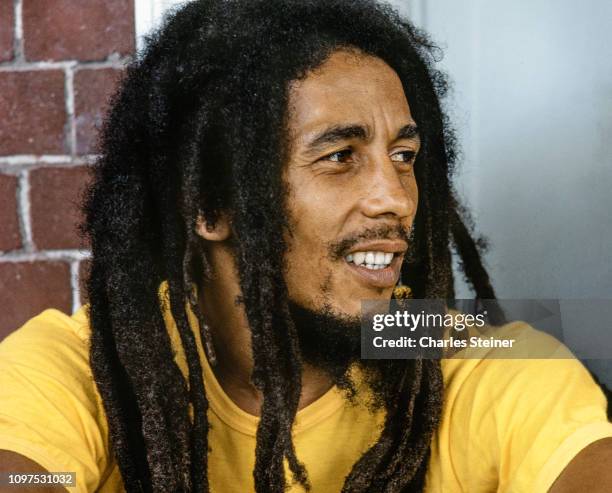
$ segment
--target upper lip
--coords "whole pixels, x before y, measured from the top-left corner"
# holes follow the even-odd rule
[[[403,253],[407,250],[408,246],[406,242],[402,240],[378,240],[374,241],[362,242],[353,246],[346,255],[358,252],[377,251],[387,253]]]

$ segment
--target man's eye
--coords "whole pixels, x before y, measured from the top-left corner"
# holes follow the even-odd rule
[[[391,160],[395,162],[400,162],[409,163],[413,161],[416,155],[414,151],[400,151],[402,152],[398,152],[391,155]]]
[[[352,150],[348,149],[338,151],[324,157],[323,160],[334,162],[344,163],[348,161],[352,154]]]

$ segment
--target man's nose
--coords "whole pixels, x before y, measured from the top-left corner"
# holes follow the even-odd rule
[[[379,159],[376,163],[371,165],[365,181],[362,205],[362,210],[365,215],[373,218],[386,215],[402,219],[410,217],[416,212],[417,188],[415,179],[413,175],[406,175],[402,176],[392,161],[387,157],[383,159]]]

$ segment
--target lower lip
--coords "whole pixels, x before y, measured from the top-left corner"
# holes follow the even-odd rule
[[[376,270],[372,270],[362,266],[358,266],[351,262],[351,263],[345,261],[352,272],[356,274],[362,282],[373,288],[390,288],[395,286],[398,282],[401,268],[402,259],[402,255],[394,255],[392,262],[385,268]]]

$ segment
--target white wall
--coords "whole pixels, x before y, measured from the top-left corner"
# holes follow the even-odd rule
[[[188,2],[190,0],[135,0],[135,13],[136,39],[137,49],[140,50],[144,47],[144,36],[153,28],[158,26],[166,12],[170,9],[174,7]]]
[[[527,0],[511,2],[496,0],[421,0],[397,1],[408,13],[418,13],[414,21],[426,29],[447,50],[443,65],[453,80],[455,89],[449,108],[460,134],[464,155],[457,185],[465,201],[471,205],[479,228],[491,241],[492,248],[486,259],[499,298],[541,298],[612,299],[612,34],[612,3],[607,0],[591,0],[587,6],[571,0]],[[588,365],[608,386],[612,388],[612,359],[586,361]],[[564,321],[564,332],[570,339],[580,337],[586,327]],[[459,282],[458,295],[467,297],[467,287]],[[602,335],[612,327],[599,328]]]
[[[571,0],[537,0],[510,2],[498,0],[439,0],[398,2],[408,8],[417,2],[425,15],[417,21],[447,50],[443,64],[456,85],[451,111],[462,138],[464,157],[459,184],[465,198],[473,207],[479,228],[491,239],[492,249],[487,259],[499,296],[506,298],[612,298],[612,35],[612,1],[591,0],[587,8]]]

